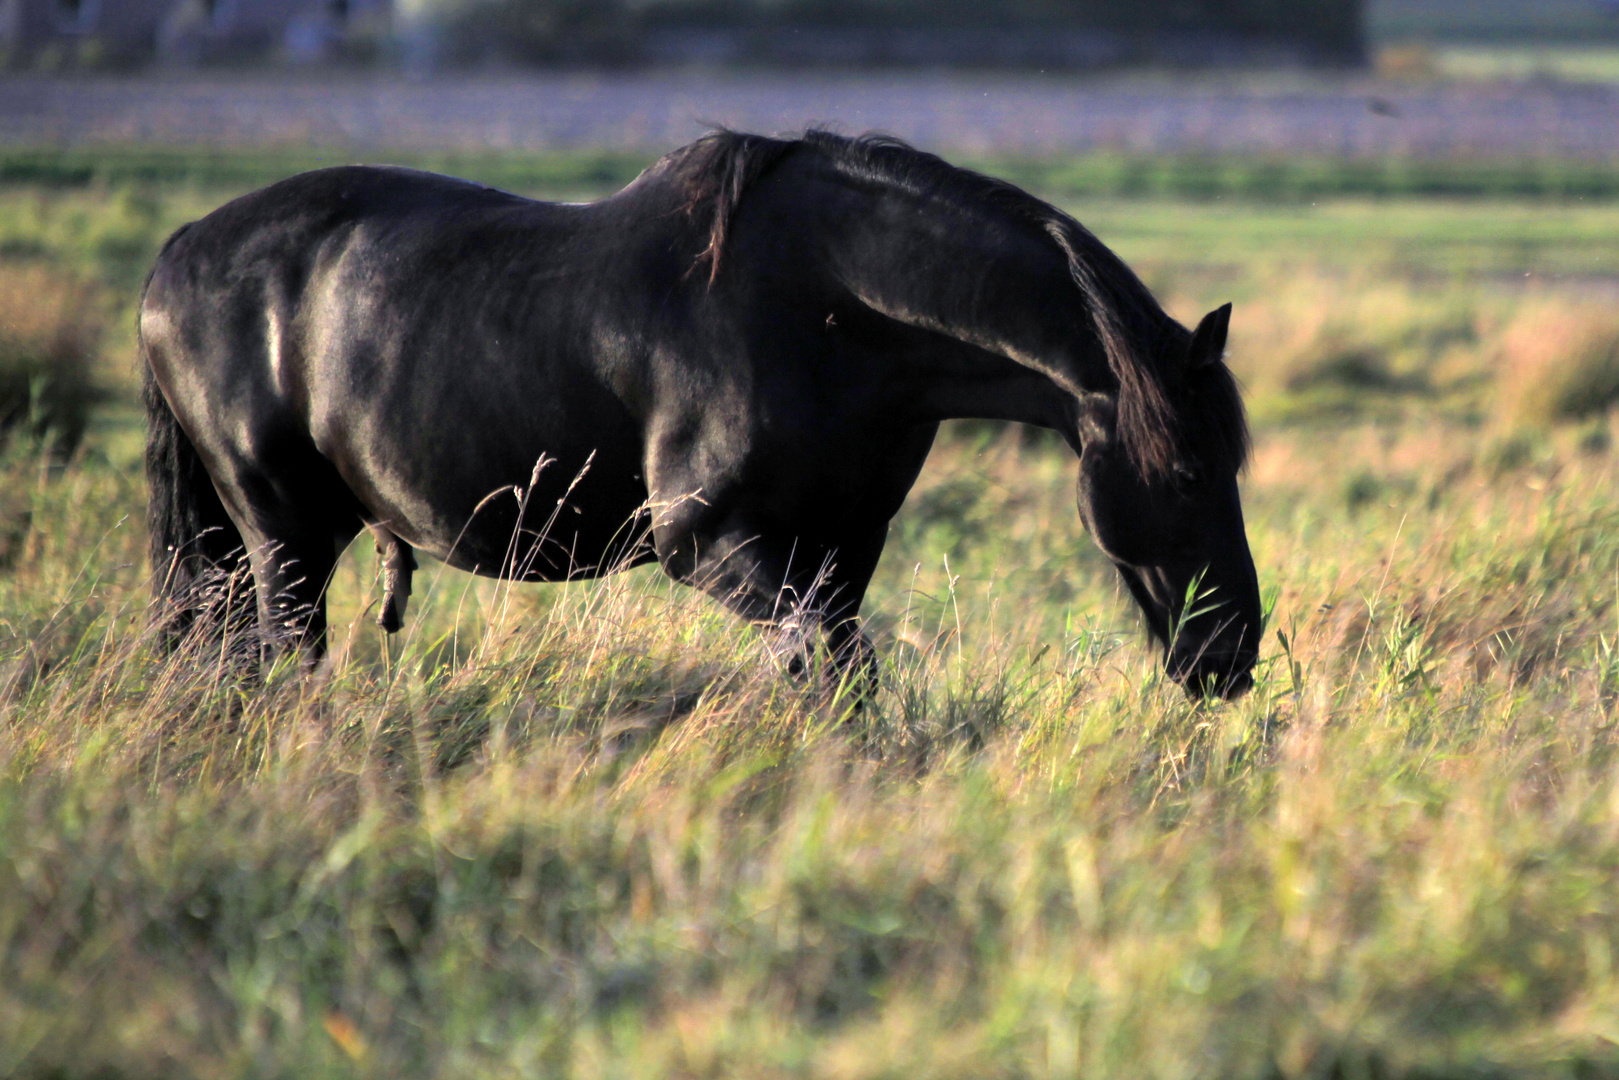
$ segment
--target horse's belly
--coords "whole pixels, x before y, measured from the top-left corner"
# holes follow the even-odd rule
[[[473,365],[451,379],[444,369],[410,365],[371,394],[336,395],[313,421],[317,444],[373,516],[417,547],[456,566],[483,574],[531,580],[562,580],[610,572],[635,545],[646,498],[640,434],[617,401],[591,380],[523,370],[513,363],[514,376],[504,385],[487,382],[489,373]]]
[[[593,485],[586,480],[560,492],[542,485],[526,491],[510,485],[494,489],[469,510],[410,515],[421,523],[404,522],[412,544],[452,565],[478,574],[516,580],[555,581],[595,577],[646,562],[652,555],[646,536],[650,520],[643,511],[647,493],[632,479],[603,478]]]

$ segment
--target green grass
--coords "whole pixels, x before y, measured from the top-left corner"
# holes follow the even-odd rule
[[[1619,198],[1619,171],[1612,163],[1536,159],[1349,159],[1308,157],[1184,156],[1100,152],[1069,157],[1030,159],[997,157],[962,162],[1050,195],[1209,200],[1222,198],[1272,202],[1300,202],[1333,197],[1456,197],[1568,200]],[[577,192],[608,190],[626,183],[654,159],[652,155],[618,151],[474,153],[200,150],[141,148],[44,148],[0,147],[0,185],[68,189],[128,184],[248,189],[303,170],[348,163],[392,163],[439,171],[518,191]]]
[[[10,661],[2,713],[0,1040],[23,1075],[1306,1076],[1360,1068],[1384,1075],[1598,1075],[1612,1068],[1619,791],[1613,765],[1616,463],[1557,442],[1500,473],[1460,441],[1348,435],[1267,437],[1248,488],[1250,532],[1288,649],[1273,636],[1255,693],[1235,706],[1195,706],[1157,676],[1112,585],[1072,519],[1070,463],[1012,442],[947,444],[900,522],[868,609],[886,656],[882,694],[859,716],[776,675],[755,638],[701,600],[642,574],[593,587],[505,589],[446,576],[426,590],[409,639],[388,652],[360,612],[375,590],[366,564],[348,566],[336,585],[347,658],[327,683],[276,675],[257,688],[220,681],[209,663],[158,664],[143,650],[138,481],[127,463],[88,457],[37,497],[33,550],[0,585]]]
[[[1554,45],[1520,47],[1477,45],[1452,45],[1434,50],[1436,71],[1444,76],[1477,80],[1498,80],[1553,79],[1574,82],[1619,83],[1619,47],[1610,44],[1592,46]]]
[[[274,671],[256,685],[225,677],[206,654],[163,663],[148,649],[139,433],[130,403],[129,292],[162,235],[234,189],[98,180],[81,187],[15,184],[0,191],[0,270],[57,275],[94,297],[76,317],[104,322],[103,403],[75,459],[58,468],[19,443],[0,468],[0,830],[0,1074],[39,1077],[1587,1077],[1619,1074],[1619,528],[1619,460],[1606,414],[1563,427],[1502,397],[1565,357],[1546,342],[1610,340],[1602,253],[1619,228],[1607,205],[1359,199],[1273,205],[1102,199],[1071,204],[1189,319],[1219,299],[1238,298],[1233,347],[1260,425],[1244,508],[1272,619],[1255,690],[1236,704],[1191,703],[1161,678],[1109,567],[1078,526],[1067,452],[989,425],[957,425],[947,434],[894,527],[865,611],[883,654],[883,688],[865,711],[778,674],[756,634],[649,569],[591,585],[510,587],[424,566],[406,633],[389,643],[371,622],[379,589],[368,550],[345,559],[332,588],[337,661],[320,680]]]
[[[1226,278],[1260,278],[1265,271],[1303,266],[1338,273],[1373,273],[1433,283],[1433,279],[1484,281],[1541,277],[1613,276],[1618,269],[1611,255],[1619,233],[1619,205],[1580,203],[1553,206],[1506,200],[1403,199],[1386,201],[1340,198],[1299,205],[1254,205],[1238,202],[1165,204],[1130,200],[1062,199],[1058,201],[1133,262],[1170,271],[1219,269]]]

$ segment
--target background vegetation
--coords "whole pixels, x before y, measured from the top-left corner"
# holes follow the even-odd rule
[[[973,424],[950,429],[895,526],[866,611],[884,654],[884,689],[863,713],[777,675],[753,633],[650,571],[582,586],[508,588],[427,566],[403,640],[386,643],[370,621],[378,591],[368,551],[355,550],[334,582],[337,661],[322,680],[275,672],[255,687],[227,678],[208,654],[163,663],[148,650],[131,322],[140,277],[167,230],[303,158],[8,154],[0,169],[0,387],[29,385],[0,466],[0,1074],[30,1076],[1132,1077],[1595,1076],[1619,1074],[1619,531],[1610,406],[1619,394],[1618,201],[1546,190],[1511,199],[1459,165],[1469,198],[1358,188],[1360,171],[1311,165],[1329,184],[1261,202],[1224,183],[1142,199],[1060,178],[1111,175],[1111,160],[986,163],[1053,193],[1136,266],[1183,321],[1234,299],[1232,360],[1246,383],[1259,437],[1244,504],[1271,616],[1257,687],[1237,704],[1189,703],[1159,676],[1128,604],[1075,520],[1070,456],[1040,434]],[[619,182],[635,160],[589,156],[450,163],[514,187],[576,198]],[[1177,162],[1146,162],[1159,175],[1198,175]]]
[[[1487,42],[1518,49],[1531,42],[1560,42],[1586,45],[1619,39],[1619,8],[1606,0],[1371,0],[1366,6],[1368,31],[1378,39]]]

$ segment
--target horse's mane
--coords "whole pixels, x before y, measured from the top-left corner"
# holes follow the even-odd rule
[[[855,178],[951,201],[994,208],[1044,231],[1063,252],[1118,387],[1116,429],[1132,461],[1145,478],[1163,475],[1188,456],[1234,471],[1245,463],[1250,437],[1236,380],[1222,362],[1183,373],[1182,362],[1192,336],[1164,311],[1135,273],[1096,237],[1068,215],[1007,182],[958,167],[888,135],[870,134],[853,138],[814,128],[798,139],[785,140],[719,129],[664,159],[669,176],[684,190],[687,213],[704,224],[707,242],[693,268],[706,268],[710,283],[717,277],[732,218],[751,184],[790,153],[801,148],[820,153],[840,171]]]

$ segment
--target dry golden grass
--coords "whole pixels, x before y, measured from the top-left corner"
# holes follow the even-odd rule
[[[15,636],[0,712],[0,964],[0,1064],[21,1075],[432,1075],[929,1077],[1475,1075],[1555,1076],[1616,1066],[1606,1034],[1618,1015],[1619,763],[1612,751],[1619,668],[1614,659],[1619,462],[1562,433],[1508,472],[1480,465],[1488,434],[1428,427],[1265,432],[1246,489],[1252,540],[1275,615],[1256,690],[1231,706],[1191,704],[1158,676],[1112,583],[1073,521],[1071,460],[1014,438],[947,440],[902,517],[869,607],[885,653],[884,690],[862,714],[776,673],[757,637],[701,598],[642,573],[587,586],[513,588],[424,571],[410,636],[386,650],[362,611],[376,592],[368,563],[347,564],[336,587],[347,655],[326,678],[229,679],[203,654],[163,663],[145,648],[137,484],[117,465],[75,464],[35,507],[40,541],[0,584],[0,617]]]
[[[590,585],[513,588],[424,568],[405,635],[386,643],[369,618],[378,582],[367,550],[344,562],[333,586],[338,658],[318,679],[281,669],[244,681],[203,649],[166,661],[149,649],[137,433],[107,417],[53,476],[15,444],[0,465],[0,488],[27,505],[10,564],[0,568],[0,1076],[334,1076],[783,1077],[1568,1077],[1619,1075],[1619,529],[1619,466],[1606,413],[1564,425],[1556,408],[1519,416],[1504,386],[1547,381],[1548,341],[1581,342],[1603,324],[1589,297],[1511,292],[1474,281],[1391,278],[1363,267],[1264,265],[1240,278],[1165,288],[1179,313],[1195,316],[1240,286],[1233,351],[1260,424],[1244,509],[1272,620],[1254,691],[1236,704],[1191,703],[1162,679],[1110,567],[1079,530],[1071,455],[1048,441],[966,427],[944,439],[896,524],[865,611],[884,658],[882,689],[864,712],[778,673],[755,633],[648,570]],[[139,205],[107,211],[133,231],[145,218]]]
[[[1609,304],[1543,300],[1522,305],[1500,336],[1496,378],[1500,412],[1508,421],[1522,425],[1543,426],[1606,413],[1619,399],[1619,313]]]
[[[1414,82],[1433,81],[1442,75],[1441,58],[1431,47],[1421,42],[1398,42],[1383,45],[1376,49],[1373,60],[1376,73],[1383,78],[1399,81]]]
[[[38,444],[50,440],[60,453],[70,453],[83,434],[96,395],[93,380],[100,344],[100,313],[91,289],[61,272],[39,264],[0,264],[0,439],[18,433]]]
[[[1309,271],[1276,277],[1239,307],[1240,318],[1234,321],[1230,360],[1243,382],[1251,412],[1261,425],[1364,423],[1397,424],[1435,416],[1465,424],[1487,424],[1504,438],[1542,435],[1563,425],[1600,421],[1619,401],[1619,316],[1608,299],[1575,289],[1502,292],[1467,284],[1417,288],[1408,283]],[[1207,298],[1198,297],[1177,304],[1187,319]]]

